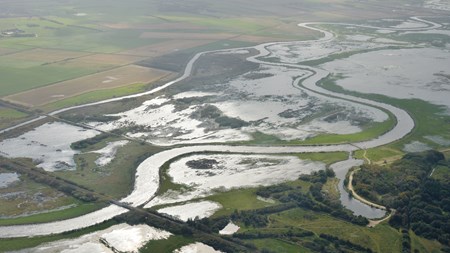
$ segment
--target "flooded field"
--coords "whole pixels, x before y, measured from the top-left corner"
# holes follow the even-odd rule
[[[68,108],[51,113],[55,115],[70,110],[158,93],[155,98],[149,99],[139,106],[119,113],[104,115],[113,119],[102,122],[87,122],[91,127],[102,131],[121,130],[127,138],[163,146],[179,144],[208,144],[172,148],[153,155],[142,162],[136,170],[134,191],[121,201],[137,207],[143,204],[147,208],[162,204],[183,202],[227,190],[247,187],[266,186],[297,179],[299,175],[325,169],[325,163],[306,161],[289,155],[293,153],[305,153],[338,151],[351,152],[385,145],[402,138],[414,128],[414,121],[406,111],[388,104],[329,91],[316,84],[333,73],[342,75],[337,84],[349,90],[398,96],[394,89],[400,87],[408,92],[400,98],[417,98],[447,106],[448,78],[447,67],[450,57],[444,49],[426,48],[390,37],[399,32],[437,29],[439,25],[416,18],[405,20],[392,20],[382,26],[369,25],[335,24],[353,32],[340,36],[312,25],[320,26],[325,24],[303,24],[299,26],[324,33],[323,38],[315,41],[264,44],[245,49],[199,53],[189,62],[183,75],[176,80],[144,93]],[[29,157],[46,170],[74,169],[73,155],[78,152],[70,149],[70,144],[97,135],[98,131],[85,129],[60,123],[43,125],[14,139],[3,140],[0,144],[1,155],[9,157]],[[327,145],[281,146],[211,145],[219,143],[252,141],[254,133],[261,133],[283,140],[303,140],[319,134],[349,134],[361,132],[368,126],[388,120],[388,111],[396,120],[395,126],[379,136],[369,140]],[[94,225],[125,212],[124,208],[112,205],[93,213],[72,219],[47,224],[0,227],[0,237],[11,237],[59,233]],[[210,76],[200,76],[202,66],[193,65],[198,60],[213,59],[227,55],[251,62],[245,65],[250,70],[207,82],[202,82]],[[361,160],[350,159],[332,166],[341,182],[339,186],[342,204],[355,213],[370,218],[377,218],[384,215],[384,211],[375,209],[347,197],[342,184],[348,169],[361,164]],[[164,208],[160,211],[183,220],[194,217],[208,216],[221,207],[212,202],[195,202]],[[167,172],[173,183],[184,186],[182,190],[170,190],[156,197],[160,183],[160,169],[165,163],[182,155],[186,156],[172,162]],[[100,157],[96,162],[100,167],[110,162],[118,148],[127,143],[115,142],[96,152]],[[426,75],[424,79],[410,74],[422,70]],[[193,247],[204,247],[194,244],[178,252],[188,252]],[[367,30],[381,31],[368,37]],[[185,214],[179,211],[188,208],[192,211]],[[63,129],[64,138],[56,133]],[[439,62],[436,69],[430,62]],[[211,154],[191,154],[211,151]],[[201,83],[194,87],[188,82]],[[423,62],[413,57],[424,57]],[[405,49],[390,49],[395,46]],[[422,69],[420,64],[430,67]]]
[[[9,186],[11,184],[20,180],[19,175],[16,173],[0,173],[0,188],[5,188]]]
[[[337,84],[348,90],[357,91],[363,93],[372,93],[401,98],[416,98],[440,105],[445,105],[450,112],[450,71],[448,67],[450,64],[450,51],[445,49],[429,48],[417,48],[413,49],[384,50],[354,55],[348,58],[327,63],[320,66],[332,73],[339,73],[343,75],[343,78],[338,80]]]
[[[8,157],[24,157],[33,159],[37,166],[49,171],[64,170],[64,169],[75,170],[76,168],[73,156],[78,152],[71,149],[70,145],[75,142],[92,137],[100,133],[94,130],[89,130],[64,123],[54,122],[52,123],[47,123],[21,135],[12,139],[7,139],[0,142],[0,155]]]

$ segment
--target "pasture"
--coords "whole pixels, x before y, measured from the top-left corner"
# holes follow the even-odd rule
[[[70,80],[39,88],[6,97],[5,100],[16,103],[32,107],[43,105],[66,98],[97,90],[117,88],[136,83],[150,83],[158,80],[170,74],[170,72],[143,67],[135,65],[128,65],[126,66]]]

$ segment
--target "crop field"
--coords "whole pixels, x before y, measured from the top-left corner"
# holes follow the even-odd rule
[[[169,72],[133,65],[126,66],[83,77],[62,82],[25,92],[6,97],[5,99],[14,103],[17,103],[33,107],[46,104],[87,92],[96,90],[116,88],[136,83],[149,83],[160,79],[170,74]]]
[[[151,57],[155,57],[166,54],[172,53],[178,51],[211,43],[214,40],[180,40],[170,40],[162,42],[147,46],[140,47],[120,52],[119,54],[128,55],[133,55]]]

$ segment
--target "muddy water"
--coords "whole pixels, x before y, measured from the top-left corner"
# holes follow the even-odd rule
[[[390,131],[377,138],[369,141],[347,144],[320,146],[271,147],[213,145],[193,146],[176,148],[153,155],[140,164],[136,173],[135,187],[132,193],[121,201],[129,203],[134,206],[140,206],[149,201],[156,192],[159,185],[159,168],[167,161],[180,155],[205,151],[230,153],[228,152],[252,154],[256,153],[265,154],[282,153],[286,154],[295,153],[323,152],[344,151],[349,152],[364,148],[370,148],[384,145],[401,138],[408,134],[414,126],[414,122],[406,112],[393,106],[386,104],[340,94],[325,90],[316,86],[317,82],[328,75],[327,71],[311,67],[278,63],[269,63],[258,60],[258,57],[267,56],[270,52],[265,48],[278,43],[270,43],[253,47],[261,53],[248,59],[259,63],[293,67],[309,71],[311,75],[301,83],[309,92],[339,100],[344,99],[357,103],[363,103],[390,111],[397,119],[397,125]],[[106,220],[127,210],[116,206],[110,206],[95,212],[75,218],[51,223],[32,225],[8,226],[0,227],[0,237],[12,237],[44,235],[63,232],[90,226]],[[111,99],[94,103],[64,109],[50,113],[53,115],[73,109],[146,95],[159,91],[187,77],[191,74],[192,67],[195,62],[203,53],[198,53],[188,64],[184,73],[180,78],[148,92],[120,98]],[[343,204],[356,213],[369,217],[378,217],[382,215],[376,210],[365,210],[364,204],[354,201],[348,201],[342,197]],[[333,165],[340,179],[351,165],[356,165],[361,162],[353,159]],[[334,35],[330,32],[310,27],[306,24],[302,24],[303,27],[322,32],[325,36],[315,42],[334,40]],[[437,24],[424,21],[427,25],[426,29],[434,29],[441,26]],[[300,80],[296,80],[297,88],[303,88],[297,85]],[[417,31],[420,28],[412,28]],[[220,50],[224,53],[228,50]],[[384,28],[390,30],[395,28]],[[415,20],[420,22],[420,18]]]
[[[384,216],[386,211],[371,207],[349,196],[348,192],[344,188],[344,181],[347,173],[352,167],[359,166],[363,164],[363,160],[354,159],[350,159],[345,161],[339,162],[331,165],[330,168],[334,170],[336,174],[336,176],[340,181],[338,185],[338,189],[340,193],[340,198],[341,202],[346,208],[350,210],[356,215],[361,215],[367,218],[371,219],[376,218],[380,218]]]

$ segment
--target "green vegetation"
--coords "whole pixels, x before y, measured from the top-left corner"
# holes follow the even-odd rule
[[[101,208],[105,206],[105,204],[97,203],[85,203],[79,202],[74,204],[78,205],[77,206],[62,210],[54,211],[38,214],[22,217],[10,219],[0,219],[0,225],[4,226],[7,225],[34,224],[39,223],[43,223],[60,220],[72,218],[76,217],[92,212]]]
[[[76,155],[75,160],[77,164],[77,170],[73,171],[59,171],[54,173],[62,178],[86,187],[99,193],[105,194],[113,198],[118,198],[126,196],[132,191],[134,182],[136,168],[142,161],[162,149],[145,144],[130,142],[125,146],[118,149],[115,157],[110,164],[101,167],[96,165],[95,162],[99,155],[94,153],[85,153]],[[104,146],[109,142],[118,140],[110,137],[102,140],[99,145],[95,145],[98,149]],[[93,150],[93,147],[86,147],[85,149]]]
[[[5,128],[9,126],[13,123],[26,117],[30,115],[27,113],[13,109],[0,106],[0,129],[3,128]]]
[[[103,90],[93,91],[69,98],[64,99],[44,106],[39,109],[47,112],[54,111],[60,109],[78,105],[99,101],[112,98],[117,97],[139,93],[145,91],[148,85],[142,84],[134,84],[126,86],[117,88]]]
[[[257,199],[257,191],[256,187],[251,189],[241,189],[233,190],[217,194],[206,198],[207,199],[216,202],[220,203],[223,207],[215,213],[213,217],[217,217],[226,215],[230,215],[234,210],[248,210],[261,208],[275,205],[275,203],[270,203],[262,201]]]
[[[144,253],[157,252],[173,252],[173,251],[191,243],[192,243],[196,242],[191,238],[190,238],[183,236],[178,235],[174,235],[164,240],[153,240],[148,243],[142,248],[141,247],[140,252]]]
[[[445,108],[441,106],[431,104],[422,100],[416,99],[398,99],[376,94],[364,94],[346,90],[336,84],[331,79],[322,83],[323,87],[329,90],[340,93],[349,94],[353,96],[366,98],[385,103],[401,108],[408,112],[414,120],[415,124],[415,127],[411,133],[404,138],[386,146],[389,148],[382,151],[378,150],[378,148],[368,152],[368,156],[372,160],[371,155],[375,161],[380,160],[386,156],[391,156],[395,153],[402,154],[398,151],[403,149],[403,145],[416,140],[421,141],[430,145],[433,147],[439,148],[438,144],[433,143],[423,137],[433,135],[441,136],[445,138],[450,138],[450,116],[445,114]]]
[[[370,248],[376,252],[401,252],[400,234],[397,230],[389,226],[381,224],[374,228],[361,227],[335,218],[325,214],[299,208],[275,214],[270,216],[271,223],[270,227],[276,228],[281,227],[296,227],[311,231],[317,234],[329,234],[337,236],[341,239],[350,241],[361,246]]]
[[[22,91],[70,79],[90,74],[95,72],[95,70],[86,68],[69,68],[62,66],[47,66],[32,67],[25,69],[20,69],[9,67],[0,67],[0,72],[2,88],[0,91],[0,96],[4,96],[13,94]]]
[[[450,195],[450,180],[444,178],[437,180],[430,176],[434,168],[438,167],[443,168],[450,169],[450,162],[445,159],[442,153],[435,151],[428,151],[421,153],[413,153],[407,154],[400,160],[393,163],[388,167],[381,167],[374,165],[364,165],[360,171],[354,175],[353,183],[358,193],[368,199],[397,210],[389,222],[393,227],[401,227],[407,229],[411,228],[416,234],[432,240],[436,239],[444,245],[449,245],[450,241],[450,218],[449,214],[450,208],[450,200],[448,196]]]
[[[319,161],[325,163],[327,166],[337,162],[340,161],[346,160],[348,157],[348,153],[344,152],[324,152],[322,153],[305,153],[297,154],[297,156],[301,159],[306,160],[306,159],[314,161]]]
[[[266,239],[259,239],[249,240],[257,247],[262,250],[266,249],[266,252],[292,253],[299,253],[297,252],[307,253],[311,252],[310,250],[304,247],[295,244],[286,240],[280,239],[273,239],[270,238]]]

